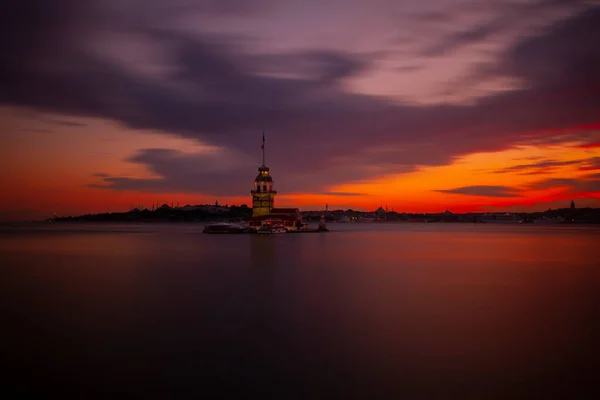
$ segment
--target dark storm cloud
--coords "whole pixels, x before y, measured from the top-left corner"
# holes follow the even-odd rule
[[[589,159],[588,159],[578,168],[582,171],[593,171],[600,170],[600,157],[594,157]]]
[[[457,10],[450,10],[446,12],[433,12],[421,14],[416,17],[421,20],[429,22],[447,22],[455,20],[462,14],[468,14],[474,11],[495,11],[496,16],[484,24],[457,31],[444,35],[442,39],[424,50],[423,54],[427,56],[441,56],[458,50],[462,47],[483,42],[498,34],[509,32],[532,16],[532,14],[541,14],[561,9],[570,10],[575,10],[585,4],[587,0],[540,0],[535,2],[488,2],[476,4],[472,3],[466,3]]]
[[[98,10],[84,2],[63,0],[51,2],[28,0],[9,6],[9,13],[0,13],[0,22],[14,34],[0,36],[0,104],[27,106],[69,115],[92,116],[116,120],[132,128],[160,130],[255,156],[258,163],[260,132],[265,128],[268,136],[268,162],[284,180],[280,190],[323,192],[333,185],[369,178],[384,173],[404,172],[418,165],[442,165],[468,152],[501,150],[522,139],[518,132],[561,127],[596,121],[600,104],[598,71],[600,64],[598,52],[600,13],[598,8],[564,22],[538,37],[523,37],[498,65],[473,79],[485,79],[495,75],[514,76],[527,82],[527,89],[492,95],[468,106],[423,106],[399,105],[385,99],[345,92],[342,81],[365,71],[371,66],[368,56],[337,51],[310,50],[280,54],[250,54],[224,38],[205,35],[192,36],[156,25],[160,17],[151,1],[144,13],[124,5],[116,11]],[[233,194],[247,186],[250,173],[247,165],[212,171],[203,156],[144,151],[131,160],[145,165],[162,177],[153,181],[108,177],[105,184],[114,188],[151,187],[155,190],[189,190]],[[169,53],[173,69],[157,79],[134,73],[89,51],[88,38],[105,31],[138,35]]]
[[[190,154],[175,150],[165,149],[143,149],[129,159],[130,162],[147,165],[153,174],[160,176],[160,178],[139,178],[104,176],[101,184],[91,184],[87,186],[99,188],[109,188],[115,190],[136,190],[154,192],[160,191],[187,192],[200,192],[213,195],[244,195],[249,193],[252,177],[248,176],[250,166],[240,169],[243,173],[236,174],[229,169],[224,169],[219,164],[219,158],[223,154],[215,155],[210,154],[202,155]]]
[[[527,83],[532,94],[544,94],[549,97],[546,101],[551,104],[563,101],[569,101],[567,111],[574,112],[579,105],[587,109],[597,107],[597,103],[591,98],[599,91],[600,83],[596,71],[600,63],[600,52],[595,44],[600,40],[600,32],[597,28],[600,18],[600,7],[596,7],[573,18],[556,23],[550,30],[536,36],[523,39],[513,47],[499,64],[485,69],[484,78],[496,74],[521,78]]]
[[[355,75],[368,68],[368,59],[366,55],[362,56],[346,54],[328,51],[304,51],[304,52],[273,54],[260,54],[243,58],[241,63],[247,72],[259,72],[262,74],[277,74],[286,73],[294,77],[300,81],[312,82],[316,85],[328,85],[333,84],[346,77]]]
[[[546,180],[540,181],[530,185],[529,187],[534,190],[542,190],[552,188],[560,187],[571,186],[575,185],[578,181],[576,179],[564,178],[552,178]]]
[[[541,190],[562,188],[566,188],[569,193],[577,194],[600,193],[600,174],[593,174],[583,177],[582,179],[560,178],[554,178],[540,181],[530,185],[530,189],[535,190]]]
[[[437,192],[465,195],[472,196],[495,197],[518,197],[520,196],[517,189],[505,186],[490,186],[480,185],[478,186],[468,186],[445,190],[437,190]]]
[[[506,21],[502,20],[498,20],[487,24],[454,33],[447,36],[440,42],[426,49],[423,54],[427,56],[440,56],[459,49],[461,47],[476,43],[482,42],[495,34],[502,32],[507,28]]]

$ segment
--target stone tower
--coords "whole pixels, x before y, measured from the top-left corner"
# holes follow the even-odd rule
[[[251,191],[252,197],[252,217],[267,215],[270,214],[274,204],[274,199],[277,192],[273,188],[273,180],[269,173],[269,169],[265,164],[265,140],[264,133],[263,131],[262,154],[262,164],[258,169],[259,173],[254,181],[254,187]]]

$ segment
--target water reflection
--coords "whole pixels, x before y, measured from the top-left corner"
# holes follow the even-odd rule
[[[53,388],[79,393],[154,395],[201,394],[210,389],[233,395],[259,394],[284,397],[465,397],[479,398],[574,394],[591,382],[593,369],[586,362],[594,352],[600,276],[596,259],[598,230],[544,230],[464,226],[415,227],[390,225],[382,227],[335,227],[331,234],[281,235],[203,235],[192,229],[173,226],[111,230],[110,226],[67,231],[22,232],[0,238],[4,324],[2,332],[16,383],[21,378],[29,388]]]
[[[288,238],[275,235],[252,235],[249,239],[250,243],[250,259],[252,267],[257,268],[272,268],[276,263],[276,249],[278,245],[281,246],[281,243]]]

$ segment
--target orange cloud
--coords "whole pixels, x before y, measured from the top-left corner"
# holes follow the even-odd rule
[[[156,132],[137,132],[103,120],[87,118],[74,118],[60,125],[60,130],[49,136],[42,131],[46,128],[44,120],[26,120],[0,108],[0,116],[6,124],[6,137],[0,150],[4,172],[0,184],[3,189],[0,204],[3,210],[26,211],[37,217],[56,212],[61,215],[124,211],[133,205],[149,207],[157,203],[192,204],[213,203],[217,200],[223,204],[251,204],[250,194],[243,196],[210,196],[195,192],[154,190],[144,192],[136,190],[111,190],[89,187],[90,184],[102,184],[105,177],[157,178],[145,165],[128,161],[139,148],[162,148],[180,150],[190,154],[216,151],[193,140],[177,138]],[[351,183],[342,182],[321,193],[282,192],[277,196],[276,204],[312,209],[334,208],[373,209],[381,205],[402,212],[435,212],[447,209],[457,212],[463,212],[495,208],[512,209],[577,198],[600,198],[594,183],[576,183],[589,181],[590,172],[600,168],[600,148],[589,140],[582,141],[580,136],[567,136],[555,143],[542,140],[501,151],[466,154],[443,166],[418,166],[413,172],[385,175],[367,181]],[[273,170],[277,187],[286,178]],[[248,170],[247,189],[251,187],[254,168]],[[595,126],[578,128],[596,130]],[[543,137],[535,134],[536,140]]]

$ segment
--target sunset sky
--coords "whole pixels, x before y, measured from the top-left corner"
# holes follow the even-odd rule
[[[155,203],[200,204],[204,203],[251,204],[250,190],[261,161],[261,134],[266,131],[266,160],[278,191],[275,204],[310,209],[335,208],[372,210],[382,205],[400,212],[534,211],[567,206],[574,199],[578,207],[600,205],[600,1],[587,0],[167,0],[10,0],[0,15],[0,23],[8,34],[0,35],[0,220],[27,219],[110,211],[127,211],[132,205],[150,207]]]

